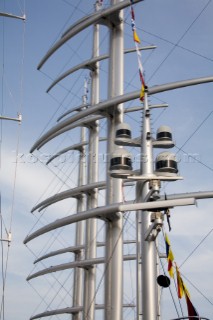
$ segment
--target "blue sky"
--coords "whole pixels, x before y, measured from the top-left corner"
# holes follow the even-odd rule
[[[1,65],[1,110],[5,115],[14,116],[21,110],[23,117],[22,125],[7,122],[2,124],[1,148],[1,178],[2,214],[7,228],[10,223],[10,215],[13,211],[12,230],[13,239],[10,250],[5,298],[5,313],[7,320],[18,319],[28,319],[32,314],[40,312],[48,308],[44,301],[40,306],[41,297],[35,291],[39,291],[45,302],[52,301],[51,308],[56,305],[61,306],[67,290],[61,291],[57,300],[54,295],[61,287],[56,281],[49,292],[51,278],[32,280],[30,286],[25,280],[29,273],[45,266],[39,265],[33,269],[34,256],[69,244],[68,240],[74,229],[64,230],[63,238],[58,236],[56,243],[52,243],[52,237],[43,237],[30,243],[27,249],[23,244],[23,240],[28,233],[44,224],[75,211],[75,203],[70,201],[49,208],[38,222],[39,213],[30,214],[30,210],[36,203],[57,192],[75,186],[77,161],[64,165],[55,162],[46,169],[43,162],[49,155],[78,140],[80,132],[74,131],[49,143],[32,157],[29,153],[30,148],[39,137],[56,123],[57,118],[67,109],[79,105],[82,99],[84,78],[89,76],[87,71],[82,71],[66,79],[48,94],[45,92],[52,80],[65,70],[91,57],[91,29],[76,37],[56,53],[44,66],[40,72],[36,70],[38,63],[46,52],[67,28],[84,14],[93,11],[93,2],[84,0],[74,3],[70,0],[21,1],[1,1],[0,10],[20,15],[25,11],[27,18],[26,22],[0,18],[1,27],[0,32],[2,47],[0,51]],[[141,52],[147,85],[152,86],[168,82],[213,75],[213,1],[195,1],[147,0],[136,6],[136,24],[142,45],[157,45],[157,50]],[[178,154],[180,175],[185,179],[181,181],[162,185],[162,193],[173,193],[208,190],[213,190],[213,146],[212,142],[213,100],[213,83],[163,93],[150,97],[150,103],[164,102],[170,104],[168,109],[154,111],[152,117],[153,135],[161,124],[165,124],[172,128],[177,147],[173,150]],[[206,235],[205,240],[182,266],[181,270],[190,282],[186,281],[193,302],[202,315],[211,318],[213,308],[207,299],[213,303],[212,286],[213,255],[212,250],[212,200],[198,201],[197,207],[180,208],[172,210],[172,230],[170,237],[177,262],[180,266]],[[125,56],[125,92],[137,90],[140,86],[138,77],[136,53]],[[101,62],[101,85],[100,100],[106,99],[108,62]],[[133,137],[140,134],[140,114],[135,115],[129,114],[125,119],[132,127]],[[125,12],[125,47],[133,47],[130,23],[129,8]],[[108,48],[108,33],[106,27],[101,27],[101,54],[106,53]],[[15,174],[15,157],[18,135],[20,140],[19,144],[14,207],[11,207]],[[166,319],[172,318],[175,309],[167,301],[167,292],[162,293],[169,310],[161,309]],[[59,274],[60,282],[65,281],[68,274]],[[101,123],[101,135],[105,136],[105,124]],[[131,189],[126,197],[135,198]],[[126,106],[133,106],[139,103],[134,101]],[[129,227],[129,237],[135,232]],[[207,300],[195,289],[197,288],[204,294]],[[130,150],[135,156],[139,150]],[[46,266],[57,261],[44,262]],[[134,162],[133,166],[137,169],[138,163]],[[126,282],[125,286],[129,289],[130,284]],[[125,274],[131,272],[126,267]],[[71,257],[65,256],[63,262]],[[72,284],[66,283],[67,289]],[[67,176],[72,172],[72,177]]]

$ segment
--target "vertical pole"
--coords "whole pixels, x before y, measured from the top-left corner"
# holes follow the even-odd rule
[[[136,296],[137,316],[137,320],[142,320],[142,300],[141,281],[141,262],[142,264],[141,257],[141,216],[140,212],[136,212]],[[136,186],[136,201],[139,202],[140,202],[141,196],[141,184],[137,183]]]
[[[75,268],[74,274],[74,278],[73,301],[73,305],[74,307],[83,305],[82,304],[82,300],[83,292],[82,294],[83,274],[83,270],[80,268]],[[80,186],[85,184],[85,146],[81,146],[83,147],[80,149],[79,158],[79,178],[78,185]],[[84,221],[82,221],[77,223],[76,228],[75,246],[82,245],[83,245],[84,239],[84,235],[83,230],[85,225]],[[81,212],[85,210],[85,200],[84,195],[81,195],[81,196],[77,198],[77,212]],[[83,258],[83,251],[82,249],[75,253],[75,260],[82,260]],[[85,128],[81,127],[81,142],[85,141]],[[81,318],[80,312],[73,314],[72,319],[75,320],[80,320]]]
[[[159,286],[157,286],[157,320],[160,320],[161,318],[161,298],[160,300],[161,294],[161,289],[163,289]],[[157,272],[157,276],[159,275],[160,265],[160,259],[159,255],[156,256]],[[158,249],[158,238],[156,238],[156,246]]]
[[[89,130],[89,145],[88,151],[89,155],[88,162],[88,184],[98,181],[98,154],[99,132],[99,122],[95,121],[94,123],[91,123]],[[91,268],[85,270],[84,303],[84,312],[83,319],[92,320],[95,318],[95,307],[96,277],[96,270],[95,266],[91,266]],[[86,223],[86,259],[91,259],[96,257],[96,231],[97,227],[96,219],[89,219]],[[99,101],[99,63],[96,63],[96,69],[92,72],[91,85],[91,105],[97,104]],[[87,196],[87,210],[97,207],[98,197],[98,190],[94,188]],[[94,28],[93,51],[93,57],[99,56],[99,25],[95,25]],[[98,10],[98,3],[96,3],[96,10]]]
[[[123,279],[123,238],[122,234],[123,222],[123,218],[121,213],[117,213],[117,218],[114,219],[106,223],[106,253],[105,276],[105,320],[122,320],[123,291],[122,283]],[[120,15],[120,24],[111,26],[110,31],[110,51],[109,68],[108,91],[108,97],[110,98],[124,94],[123,93],[123,46],[124,48],[123,39],[123,13],[121,10]],[[109,157],[114,150],[115,127],[123,121],[123,105],[121,104],[116,106],[109,110],[108,121],[107,143],[108,167],[109,165]],[[114,203],[122,201],[122,179],[111,178],[108,173],[109,166],[107,169],[107,188],[106,201],[108,205]],[[119,2],[119,0],[111,0],[111,6]]]
[[[148,211],[140,211],[141,219],[141,241],[142,263],[141,275],[142,277],[142,306],[143,320],[156,320],[157,318],[158,301],[157,296],[157,290],[156,281],[157,275],[156,246],[155,241],[145,241],[144,236],[151,223],[151,218],[150,220],[151,213]],[[150,115],[150,109],[149,111],[147,92],[145,92],[144,103],[143,125],[141,147],[141,173],[147,176],[147,181],[142,183],[138,181],[138,191],[141,187],[141,196],[140,201],[142,202],[146,201],[146,197],[149,191],[149,176],[153,174],[153,155],[151,134]]]

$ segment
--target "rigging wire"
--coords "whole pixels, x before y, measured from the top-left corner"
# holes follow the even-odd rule
[[[204,292],[200,292],[202,291],[192,283],[187,277],[183,275],[183,277],[195,288],[193,289],[197,289],[195,290],[200,293],[203,297],[207,301],[213,306],[213,302],[207,297],[202,293]]]
[[[212,110],[201,122],[183,144],[181,147],[177,147],[179,146],[175,145],[175,148],[179,150],[175,153],[177,154],[181,151],[188,155],[189,157],[193,159],[198,163],[205,167],[211,171],[213,171],[213,168],[212,168],[200,160],[196,157],[195,157],[182,149],[182,147],[186,145],[187,143],[195,134],[204,124],[209,118],[213,112]],[[163,190],[165,190],[165,189],[168,184],[168,182],[166,182],[163,187]]]
[[[38,296],[39,298],[40,296],[41,301],[37,307],[36,307],[32,313],[32,316],[36,313],[41,304],[43,303],[47,306],[45,307],[48,307],[48,303],[36,288],[29,282],[28,283],[28,284],[34,291]],[[60,319],[58,315],[54,315],[59,319]]]
[[[77,164],[75,166],[70,173],[70,174],[66,174],[68,173],[62,171],[63,167],[62,168],[58,167],[58,172],[55,172],[50,166],[46,166],[40,158],[39,156],[34,155],[35,159],[44,166],[54,175],[48,186],[47,186],[45,190],[41,195],[35,204],[39,203],[42,198],[49,188],[53,183],[56,178],[62,183],[61,189],[63,185],[69,188],[70,186],[67,182],[68,179],[70,179],[70,175],[76,168]],[[60,177],[59,173],[63,173],[63,174],[66,178],[65,180]],[[73,180],[72,182],[75,184],[75,183]],[[56,187],[57,186],[53,187],[56,188]]]
[[[192,133],[182,145],[181,147],[174,146],[179,150],[175,153],[177,154],[179,151],[186,152],[182,149],[189,141],[197,132],[204,124],[210,117],[212,115],[213,111],[211,111],[201,122]],[[191,155],[189,155],[190,157],[194,159],[199,163],[210,170],[213,171],[213,168],[210,167],[204,163],[202,161]],[[188,154],[187,151],[186,153]]]
[[[99,230],[97,234],[98,236],[99,232],[101,234],[103,234],[102,230],[104,227],[104,223]],[[55,284],[52,284],[48,291],[45,295],[46,297],[47,295],[50,291],[51,289],[54,285]],[[34,256],[38,258],[38,256],[36,256],[34,252],[28,248],[33,254]],[[65,279],[64,283],[60,284],[63,286],[66,281],[68,280],[69,276],[68,276],[66,280]],[[51,307],[50,306],[52,302],[48,304],[47,307]],[[58,279],[55,279],[55,283],[56,281]],[[55,295],[56,297],[57,293],[57,291]],[[35,309],[38,309],[39,305],[38,307]],[[40,302],[39,306],[41,304]],[[41,298],[40,294],[39,295]]]
[[[213,62],[213,59],[212,59],[197,52],[191,49],[189,49],[171,41],[162,37],[152,33],[139,27],[137,28],[142,31],[143,31],[143,32],[152,36],[156,38],[172,45],[178,48],[183,49],[183,50],[193,54],[211,62]]]
[[[75,6],[75,5],[71,3],[66,0],[62,0],[63,2],[69,5],[74,8],[72,15],[73,15],[76,10],[77,10],[83,14],[84,15],[87,13],[83,10],[79,8],[79,6],[82,1],[83,0],[80,0],[77,6]]]
[[[49,279],[46,276],[46,281],[49,283],[50,287],[47,291],[43,297],[40,294],[31,283],[32,282],[28,281],[28,285],[29,283],[37,293],[39,296],[39,297],[43,299],[48,307],[49,307],[49,303],[47,303],[44,299],[44,297],[48,295],[51,289],[54,289],[56,294],[57,294],[57,292],[54,288],[55,283],[59,283],[58,284],[64,288],[62,289],[66,290],[66,294],[70,295],[70,292],[66,289],[65,289],[64,284],[66,281],[63,283],[62,284],[59,280],[60,276],[56,275],[53,273],[51,273],[51,276],[54,278],[55,282],[53,283],[51,283]],[[34,255],[34,257],[38,258],[38,256],[27,246],[26,246],[30,252]],[[45,267],[46,267],[45,263],[43,262],[40,263]],[[42,300],[39,305],[40,306],[41,302],[42,304]],[[38,309],[38,305],[37,308],[35,309]],[[62,273],[63,272],[59,273],[62,274]],[[35,270],[35,267],[34,268]]]
[[[138,27],[138,30],[144,31],[142,32],[145,33],[154,37],[160,40],[170,44],[178,48],[183,49],[183,50],[188,52],[192,54],[202,58],[208,61],[213,62],[213,59],[212,59],[197,52],[191,49],[185,48],[187,47],[182,46],[179,44],[173,42],[158,35],[150,32],[140,27]],[[124,22],[128,25],[131,25],[127,22]],[[209,0],[211,1],[213,0]]]
[[[152,74],[150,78],[148,80],[150,81],[153,77],[158,71],[163,64],[168,58],[176,48],[177,46],[182,40],[191,28],[199,18],[209,5],[210,4],[212,0],[209,0],[193,21],[191,23],[189,26],[179,39],[175,44],[173,47],[166,56],[160,64]]]
[[[192,251],[187,257],[181,264],[180,267],[183,266],[183,265],[194,253],[202,243],[206,240],[208,236],[212,233],[213,229],[211,229],[205,236]],[[184,278],[199,292],[212,306],[213,304],[213,302],[209,301],[211,300],[209,299],[202,293],[200,289],[198,289],[185,275]]]
[[[195,134],[203,125],[209,118],[213,112],[212,110],[204,119],[199,125],[192,133],[180,148],[181,150],[187,143]]]
[[[192,251],[185,259],[181,264],[180,267],[181,268],[185,263],[194,253],[207,238],[212,232],[213,230],[212,228],[203,238],[198,244]]]

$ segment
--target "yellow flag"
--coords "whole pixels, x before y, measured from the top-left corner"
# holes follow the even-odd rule
[[[183,296],[184,295],[188,295],[186,296],[190,297],[189,293],[183,281],[178,268],[176,265],[176,272],[177,280],[177,284],[178,296],[180,300]]]
[[[135,30],[133,32],[134,41],[138,43],[140,43],[140,40]]]
[[[140,94],[140,100],[143,101],[144,100],[145,88],[144,84],[142,83]]]
[[[174,272],[173,265],[174,257],[173,253],[171,249],[171,245],[168,237],[166,233],[165,235],[165,239],[166,251],[168,263],[168,271],[170,275],[171,279],[172,278],[174,277]]]

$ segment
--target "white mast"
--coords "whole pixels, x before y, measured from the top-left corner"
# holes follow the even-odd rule
[[[76,268],[74,271],[74,275],[73,296],[73,306],[77,306],[77,307],[82,305],[82,300],[83,270],[80,268]],[[79,148],[79,176],[78,181],[79,187],[85,184],[85,148],[86,129],[83,126],[81,129],[81,144],[82,144]],[[78,247],[82,246],[83,248],[84,240],[84,228],[85,224],[84,221],[79,221],[76,225],[75,246]],[[79,212],[85,210],[85,196],[86,195],[82,194],[77,197],[77,212]],[[83,259],[83,253],[84,255],[83,249],[79,249],[75,251],[75,260],[78,261]],[[81,316],[80,312],[76,312],[73,316],[73,320],[80,320]]]
[[[106,250],[105,281],[105,320],[118,320],[122,319],[123,291],[122,292],[123,270],[123,234],[122,230],[123,226],[123,218],[122,213],[118,212],[113,216],[111,221],[106,222]],[[111,23],[110,28],[110,56],[109,65],[108,88],[108,97],[109,99],[123,94],[123,83],[124,79],[123,72],[123,55],[124,51],[123,34],[123,12],[118,13],[119,15],[119,23]],[[122,179],[117,179],[110,177],[108,172],[109,166],[109,157],[113,152],[115,148],[114,140],[115,136],[115,127],[123,121],[123,104],[117,104],[108,111],[107,147],[108,163],[106,182],[107,180],[107,185],[106,202],[108,205],[113,203],[122,202]],[[111,0],[111,5],[121,2],[119,0]]]
[[[89,128],[88,159],[88,177],[87,181],[89,185],[98,181],[98,154],[99,132],[99,124],[98,120],[94,120],[96,121],[90,122]],[[94,319],[95,311],[95,301],[96,279],[96,266],[92,265],[88,268],[85,268],[84,277],[84,308],[83,319]],[[85,255],[85,259],[92,259],[96,258],[96,234],[97,224],[96,219],[89,219],[86,223]],[[99,100],[99,62],[96,62],[94,68],[91,72],[91,105],[98,104]],[[97,206],[98,189],[94,187],[94,189],[87,193],[87,210],[98,207]],[[93,54],[92,58],[99,56],[99,24],[95,24],[93,34]],[[95,5],[95,10],[98,11],[99,9],[99,4],[97,1]]]
[[[157,319],[157,304],[158,300],[157,295],[157,288],[156,284],[157,272],[156,260],[157,256],[156,251],[156,245],[155,241],[145,241],[145,235],[150,225],[151,221],[151,211],[142,211],[139,213],[141,216],[141,250],[142,254],[141,258],[142,290],[142,309],[143,319],[150,320]],[[142,174],[148,177],[153,175],[153,165],[152,142],[151,132],[150,117],[150,112],[148,104],[148,99],[147,92],[145,92],[144,101],[143,119],[143,123],[141,145],[141,174]],[[140,190],[141,186],[141,193],[140,202],[144,202],[148,200],[146,195],[150,192],[149,180],[141,182],[138,182],[137,190]]]

